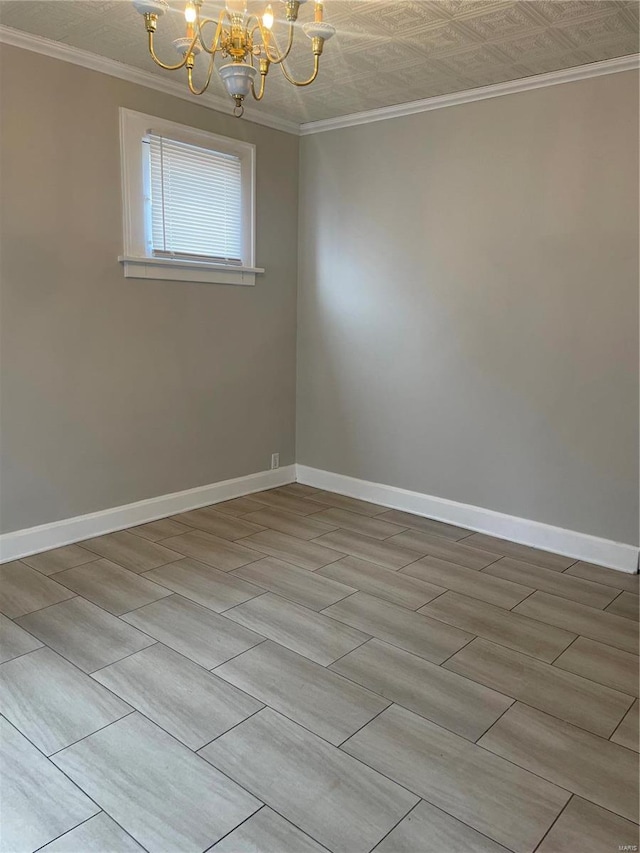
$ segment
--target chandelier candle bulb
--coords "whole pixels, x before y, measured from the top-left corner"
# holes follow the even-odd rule
[[[316,2],[315,6],[315,10],[314,21],[317,23],[321,23],[323,20],[323,2]]]
[[[196,7],[192,2],[188,2],[185,8],[186,34],[188,38],[193,38],[195,32],[194,29],[194,24],[197,18]]]

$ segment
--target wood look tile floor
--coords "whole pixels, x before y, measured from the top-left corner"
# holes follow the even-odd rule
[[[321,853],[606,853],[639,845],[638,808],[638,577],[300,484],[289,484],[14,561],[0,566],[0,853]]]

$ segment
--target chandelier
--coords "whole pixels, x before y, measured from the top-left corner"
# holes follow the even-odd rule
[[[285,64],[292,49],[299,9],[308,0],[282,0],[288,27],[286,46],[282,51],[278,46],[273,32],[274,14],[271,5],[267,5],[262,15],[248,14],[247,0],[227,0],[217,19],[200,17],[203,0],[187,0],[185,9],[186,35],[173,41],[174,46],[183,59],[175,64],[165,64],[155,53],[154,40],[159,18],[170,8],[167,0],[133,0],[134,7],[144,17],[149,51],[155,63],[165,70],[175,71],[186,67],[188,87],[194,95],[203,95],[211,82],[216,54],[228,61],[218,66],[218,70],[226,90],[235,103],[234,114],[240,117],[244,111],[244,98],[250,94],[258,101],[264,96],[267,75],[272,65],[278,65],[288,83],[301,87],[308,86],[316,79],[325,41],[335,35],[335,28],[323,20],[323,0],[316,0],[314,20],[304,24],[302,29],[311,42],[314,69],[306,80],[295,80]],[[193,73],[196,56],[203,52],[210,56],[204,86],[194,86]]]

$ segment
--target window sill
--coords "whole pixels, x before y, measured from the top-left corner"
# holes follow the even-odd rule
[[[210,283],[247,286],[254,286],[256,274],[264,273],[264,269],[248,267],[230,266],[204,262],[142,257],[121,256],[117,259],[123,264],[124,278],[133,278]]]

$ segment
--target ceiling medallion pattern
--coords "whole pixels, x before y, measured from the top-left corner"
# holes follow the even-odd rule
[[[515,80],[639,52],[638,0],[392,0],[325,0],[324,13],[338,31],[326,51],[326,63],[314,85],[303,88],[291,86],[282,75],[270,74],[264,109],[272,115],[297,123],[315,121]],[[0,23],[98,54],[146,71],[166,76],[141,46],[141,21],[130,0],[0,0]],[[155,49],[161,58],[175,56],[174,40],[185,37],[185,0],[169,0],[169,8],[157,30]],[[300,31],[286,60],[294,78],[303,80],[309,69],[309,42]],[[197,56],[193,70],[193,85],[200,88],[207,79],[208,63],[204,52]],[[288,27],[285,3],[274,2],[274,32]],[[203,0],[202,15],[215,18],[226,4],[220,0]],[[209,92],[226,97],[227,93],[218,74],[213,76]],[[264,14],[264,1],[249,0],[249,13]],[[295,22],[294,29],[302,30],[301,22]]]

